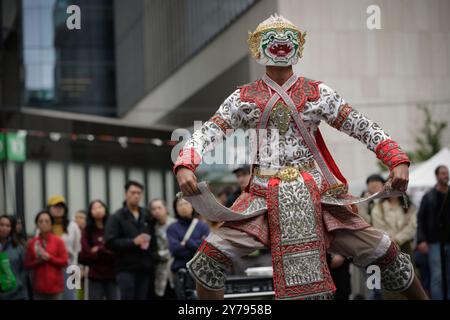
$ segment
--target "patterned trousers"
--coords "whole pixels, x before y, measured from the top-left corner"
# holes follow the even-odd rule
[[[384,289],[392,291],[404,291],[410,286],[414,277],[414,270],[409,256],[401,252],[396,244],[384,233],[374,228],[370,227],[362,230],[354,230],[340,229],[331,232],[332,241],[328,251],[351,259],[355,265],[366,268],[371,265],[376,265],[380,267],[381,284]],[[247,255],[256,250],[266,247],[251,235],[245,232],[227,227],[222,227],[207,237],[193,258],[187,264],[189,271],[199,284],[212,291],[223,290],[228,269],[235,260]]]

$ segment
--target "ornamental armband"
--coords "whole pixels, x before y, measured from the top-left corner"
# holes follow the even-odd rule
[[[341,105],[339,108],[338,114],[335,120],[333,121],[332,126],[338,130],[340,130],[344,122],[347,118],[350,113],[353,109],[348,103]]]
[[[378,159],[382,161],[385,165],[389,167],[389,170],[391,170],[398,165],[402,163],[406,163],[409,165],[410,161],[407,155],[404,151],[400,149],[399,145],[394,141],[390,139],[387,139],[378,144],[375,150],[376,155]]]
[[[225,135],[227,132],[227,130],[229,130],[233,129],[231,125],[225,120],[220,116],[217,114],[210,118],[210,121],[216,124],[222,131]]]

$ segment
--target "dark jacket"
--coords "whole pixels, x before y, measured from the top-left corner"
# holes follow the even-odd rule
[[[105,230],[105,242],[108,249],[114,252],[115,256],[115,265],[118,272],[124,271],[127,272],[140,272],[151,273],[156,255],[156,238],[154,232],[154,224],[150,217],[150,213],[143,208],[139,208],[139,216],[138,221],[125,205],[109,218]],[[144,250],[134,244],[134,238],[143,232],[151,236],[149,248]]]
[[[332,255],[328,253],[326,255],[327,259],[327,263],[330,271],[331,276],[336,287],[336,291],[334,296],[334,300],[348,300],[351,293],[351,277],[349,267],[350,267],[350,263],[348,259],[345,259],[344,263],[340,266],[336,268],[331,268]]]
[[[90,267],[88,277],[95,280],[102,281],[108,281],[115,280],[114,259],[113,252],[107,249],[104,244],[104,229],[100,229],[94,226],[92,233],[89,235],[86,229],[83,232],[81,242],[82,248],[79,257],[79,262]],[[96,246],[100,249],[95,253],[92,253],[92,248]]]
[[[225,206],[227,207],[231,207],[240,195],[242,194],[242,190],[239,188],[228,197],[227,202]]]
[[[441,234],[440,225],[440,211],[446,194],[439,192],[434,188],[430,190],[423,196],[418,213],[418,235],[417,242],[419,243],[425,241],[428,243],[436,243],[440,241],[439,235]],[[450,213],[448,209],[444,214],[444,223],[445,227],[444,234],[446,243],[450,243]]]
[[[187,231],[192,220],[190,219],[178,219],[178,221],[170,225],[167,231],[167,236],[169,244],[169,249],[175,261],[172,263],[171,270],[175,272],[182,268],[186,268],[186,264],[194,255],[204,239],[209,235],[209,228],[207,224],[201,221],[198,222],[188,241],[186,242],[185,246],[181,245],[183,238]]]

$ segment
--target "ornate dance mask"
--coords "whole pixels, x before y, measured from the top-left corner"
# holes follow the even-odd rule
[[[293,23],[281,16],[274,14],[264,21],[260,23],[254,32],[249,32],[248,42],[251,53],[260,64],[268,66],[289,66],[297,63],[302,54],[303,47],[305,40],[306,32],[301,32]]]

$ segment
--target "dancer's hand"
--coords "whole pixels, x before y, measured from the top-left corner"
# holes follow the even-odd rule
[[[177,181],[183,194],[183,196],[191,196],[200,193],[197,186],[197,179],[195,175],[192,171],[187,168],[182,167],[177,170],[176,176],[177,180]]]
[[[408,186],[409,178],[409,168],[407,164],[399,164],[399,165],[393,168],[389,175],[387,184],[391,186],[393,189],[401,191],[406,192]]]

